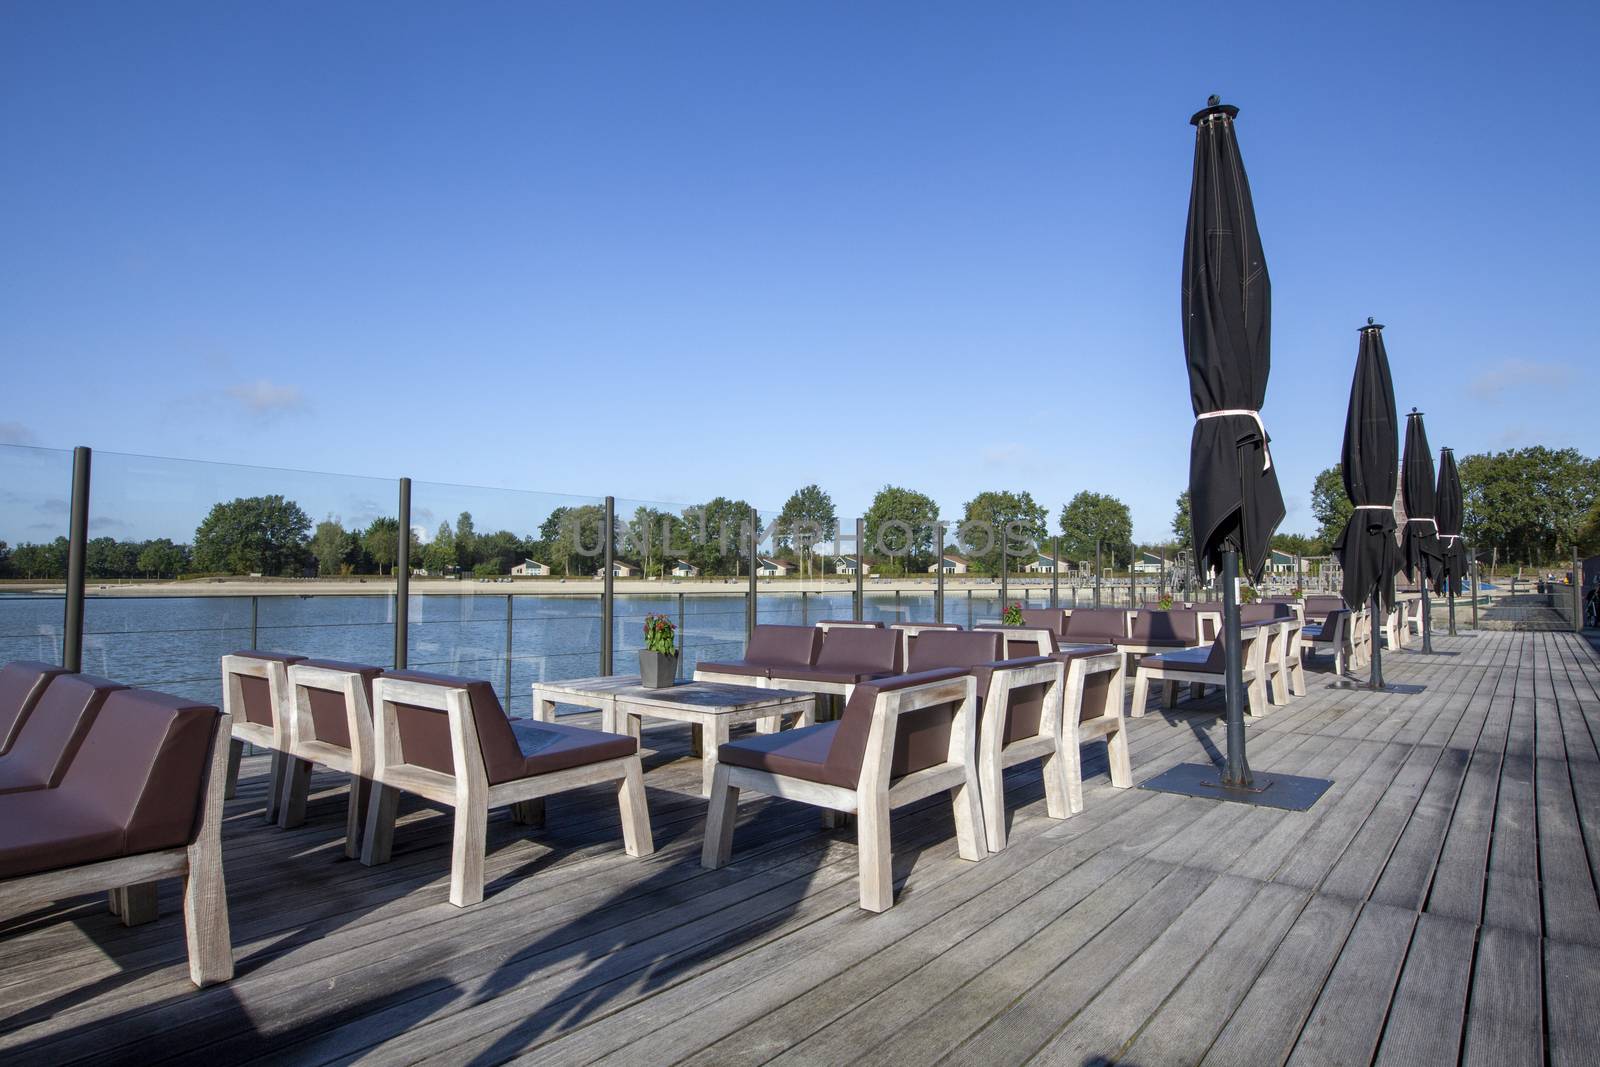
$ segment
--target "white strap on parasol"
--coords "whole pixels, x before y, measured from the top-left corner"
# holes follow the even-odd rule
[[[1407,522],[1425,522],[1433,526],[1436,534],[1438,529],[1436,519],[1429,517],[1408,517]]]
[[[1392,513],[1394,509],[1392,505],[1354,505],[1354,510],[1376,510],[1390,512]]]
[[[1263,472],[1270,470],[1272,465],[1267,435],[1259,411],[1250,409],[1225,409],[1215,411],[1203,412],[1196,416],[1197,421],[1221,417],[1236,416],[1250,417],[1254,420],[1261,434],[1263,443]]]

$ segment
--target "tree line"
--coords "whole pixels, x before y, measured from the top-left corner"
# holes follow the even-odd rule
[[[1128,506],[1115,496],[1087,490],[1076,494],[1054,516],[1027,491],[987,490],[964,502],[959,521],[944,523],[933,497],[909,488],[885,484],[863,514],[864,546],[855,544],[855,529],[842,529],[831,495],[814,483],[791,493],[776,518],[756,530],[772,556],[794,563],[805,576],[832,565],[818,554],[865,556],[874,572],[888,576],[926,573],[933,565],[941,532],[947,553],[961,554],[972,573],[998,575],[1003,565],[1015,573],[1058,545],[1063,561],[1093,561],[1099,547],[1102,565],[1125,569],[1141,548],[1165,551],[1170,559],[1193,547],[1187,489],[1177,499],[1170,542],[1136,546]],[[335,576],[391,573],[399,558],[399,520],[384,516],[352,529],[331,515],[314,524],[298,504],[279,495],[236,499],[214,505],[186,545],[164,538],[138,541],[99,537],[87,543],[86,572],[91,579],[128,578],[163,579],[198,575]],[[1502,561],[1536,565],[1600,552],[1600,461],[1574,450],[1534,447],[1467,456],[1458,463],[1464,490],[1464,534],[1478,552],[1496,552]],[[526,558],[546,565],[554,575],[586,577],[597,572],[604,549],[604,510],[598,505],[555,508],[534,533],[520,535],[505,529],[479,534],[469,511],[441,524],[427,543],[410,533],[411,565],[435,575],[503,576]],[[645,507],[617,517],[613,554],[650,577],[668,574],[680,559],[707,577],[749,574],[753,507],[745,500],[720,497],[673,512]],[[1303,556],[1328,555],[1352,512],[1337,464],[1317,473],[1309,503],[1318,528],[1311,534],[1279,533],[1272,547]],[[0,577],[61,580],[66,572],[68,540],[61,536],[49,542],[0,546]]]

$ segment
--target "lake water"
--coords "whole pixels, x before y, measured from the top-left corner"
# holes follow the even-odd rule
[[[255,648],[385,666],[393,663],[393,598],[384,596],[304,596],[88,597],[85,608],[84,671],[118,681],[211,701],[220,701],[220,656],[251,646],[254,621]],[[529,715],[532,682],[599,674],[600,597],[476,593],[411,597],[408,658],[411,668],[490,679],[514,715]],[[738,593],[681,595],[683,668],[686,677],[698,661],[740,658],[745,640],[745,595]],[[0,663],[21,658],[60,662],[64,601],[59,597],[0,595]],[[646,614],[658,612],[679,621],[679,594],[616,595],[613,646],[616,673],[634,673]],[[852,615],[850,592],[761,594],[758,598],[758,621],[806,625]],[[933,592],[877,592],[867,590],[863,617],[891,621],[933,621],[935,614]],[[998,589],[949,591],[946,598],[946,620],[964,624],[998,617]],[[1011,588],[1011,598],[1046,604],[1048,588]],[[507,688],[508,611],[510,683]]]

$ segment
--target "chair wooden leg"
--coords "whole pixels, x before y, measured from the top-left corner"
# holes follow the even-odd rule
[[[122,912],[122,898],[123,890],[120,888],[109,890],[107,896],[107,903],[109,913],[115,916],[120,916]]]
[[[1174,709],[1178,701],[1181,683],[1171,680],[1164,680],[1163,685],[1163,703],[1165,708],[1169,710]]]
[[[642,767],[636,755],[628,761],[624,778],[618,783],[618,795],[625,849],[629,856],[645,856],[653,853],[654,848],[646,795],[642,778]]]
[[[1290,673],[1290,693],[1295,696],[1303,696],[1307,694],[1307,686],[1303,661],[1297,657],[1291,662]]]
[[[347,858],[354,859],[358,858],[360,853],[360,841],[370,794],[371,782],[355,774],[349,774],[348,779],[348,790],[344,853]]]
[[[886,796],[862,796],[859,802],[857,823],[860,905],[865,910],[882,913],[893,906],[892,856],[890,841],[890,813]],[[972,811],[968,818],[975,818],[981,826],[981,813]],[[961,818],[957,815],[958,837],[961,831]]]
[[[450,895],[450,903],[457,907],[467,907],[480,903],[483,897],[487,818],[487,809],[479,805],[457,805],[454,809],[454,831],[452,837],[452,853]]]
[[[967,766],[964,783],[951,791],[958,850],[961,859],[976,861],[986,856],[989,850],[986,840],[984,811],[977,767]],[[1004,816],[1004,801],[1002,791],[998,796],[1002,824]],[[885,834],[888,826],[888,808],[885,800],[884,818]]]
[[[1132,786],[1130,753],[1126,727],[1124,723],[1119,723],[1116,729],[1106,735],[1107,752],[1110,776],[1112,785],[1118,788],[1128,788]]]
[[[279,827],[287,829],[297,827],[305,823],[305,812],[313,767],[310,761],[285,756],[286,767],[283,779],[278,818]]]
[[[980,814],[987,850],[999,852],[1006,847],[1005,811],[1003,777],[997,752],[991,754],[986,746],[980,754],[978,772],[979,782]],[[952,790],[952,799],[955,804],[955,815],[959,831],[961,816],[961,801],[956,797],[958,790]]]
[[[1252,717],[1261,717],[1267,713],[1267,695],[1265,681],[1259,674],[1247,683],[1247,712]]]
[[[1068,729],[1058,735],[1055,751],[1045,757],[1042,767],[1046,796],[1047,815],[1055,820],[1067,818],[1082,809],[1081,781],[1081,768],[1073,757],[1079,753],[1079,747],[1072,730]],[[993,839],[988,843],[993,850]]]
[[[511,816],[513,824],[534,827],[543,827],[545,811],[544,804],[544,798],[536,798],[512,803],[510,807]]]
[[[117,912],[123,925],[129,927],[155,921],[159,916],[157,891],[158,887],[156,882],[146,882],[119,888],[116,892],[118,900]]]
[[[288,756],[280,751],[272,751],[270,767],[271,767],[265,812],[266,822],[276,823],[279,816],[281,796],[289,762]]]
[[[739,790],[730,784],[730,768],[725,765],[718,765],[715,771],[705,827],[701,861],[702,868],[718,869],[729,863]]]
[[[1135,674],[1130,712],[1132,717],[1142,717],[1146,712],[1146,707],[1148,699],[1149,676],[1144,672],[1140,671]]]
[[[387,863],[391,857],[395,821],[400,791],[374,781],[368,805],[366,827],[361,846],[361,863],[365,866],[373,866]]]
[[[233,976],[234,966],[220,837],[203,833],[188,850],[188,867],[183,886],[183,910],[191,980],[199,987],[230,980]]]
[[[224,799],[233,799],[235,795],[238,775],[245,742],[236,738],[230,738],[225,784]]]

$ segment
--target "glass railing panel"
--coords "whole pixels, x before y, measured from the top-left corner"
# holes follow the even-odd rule
[[[25,659],[55,664],[61,662],[64,615],[64,585],[72,478],[72,455],[71,451],[18,445],[0,445],[0,562],[0,662]]]

